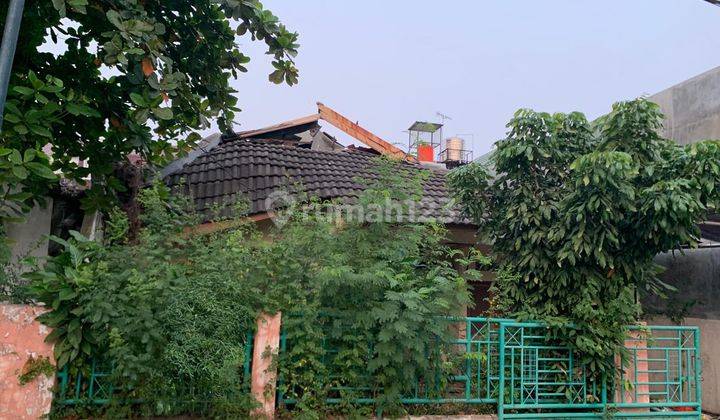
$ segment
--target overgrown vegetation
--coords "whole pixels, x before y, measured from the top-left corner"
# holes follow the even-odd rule
[[[158,182],[140,194],[144,224],[136,241],[127,243],[122,212],[114,212],[104,245],[75,234],[72,240],[62,242],[66,251],[30,275],[33,294],[53,309],[41,319],[51,327],[59,369],[67,366],[73,372],[86,371],[94,359],[112,363],[115,390],[113,413],[176,414],[189,411],[193,398],[207,402],[200,414],[223,417],[245,415],[253,406],[243,372],[247,332],[252,332],[257,314],[281,310],[289,349],[277,362],[283,381],[282,392],[298,401],[293,412],[316,419],[326,410],[325,397],[338,396],[348,403],[340,405],[345,412],[357,412],[350,399],[358,394],[332,394],[337,387],[363,388],[384,410],[398,410],[398,400],[417,380],[440,373],[443,361],[435,347],[450,330],[436,318],[454,314],[470,300],[464,278],[450,266],[453,255],[441,242],[445,232],[439,224],[391,223],[383,219],[384,207],[417,199],[419,181],[393,163],[385,162],[378,164],[379,177],[369,185],[358,206],[380,214],[359,220],[348,217],[328,218],[332,204],[316,202],[288,209],[287,223],[279,230],[263,234],[242,218],[241,205],[236,205],[235,228],[202,235],[193,231],[200,217],[188,209],[187,202],[172,195]],[[323,343],[330,344],[341,351],[335,354]],[[233,390],[245,395],[228,395]]]
[[[251,266],[252,248],[244,244],[256,236],[244,224],[234,231],[195,236],[186,230],[198,222],[198,216],[187,210],[189,202],[171,196],[162,184],[157,184],[141,193],[144,226],[135,242],[129,243],[124,239],[127,227],[123,212],[113,212],[104,244],[89,240],[74,232],[72,240],[52,239],[63,244],[65,251],[57,257],[51,258],[43,268],[29,274],[32,295],[52,308],[39,319],[54,329],[48,340],[55,342],[55,356],[59,370],[68,367],[72,375],[87,373],[93,361],[112,367],[113,378],[109,381],[118,391],[112,408],[116,416],[130,409],[127,402],[141,400],[145,404],[133,407],[135,413],[173,414],[178,407],[184,408],[200,402],[208,402],[209,414],[226,415],[247,411],[252,405],[248,395],[226,402],[229,391],[241,394],[244,378],[242,372],[247,331],[251,331],[261,296],[247,270]],[[223,408],[221,413],[213,411],[219,407]]]
[[[18,378],[19,385],[24,385],[32,381],[42,375],[52,378],[55,375],[56,369],[48,357],[42,356],[36,357],[30,356],[26,362]]]
[[[659,136],[662,116],[657,105],[643,99],[614,104],[611,113],[590,124],[581,113],[551,115],[527,110],[518,111],[508,125],[508,138],[497,143],[493,159],[495,175],[477,163],[454,170],[449,177],[451,186],[466,212],[478,222],[487,238],[491,240],[501,270],[494,288],[496,308],[517,318],[546,320],[555,329],[554,333],[575,351],[579,358],[591,371],[611,373],[615,368],[613,355],[621,353],[626,325],[636,323],[641,312],[636,299],[636,293],[661,293],[669,287],[656,278],[660,268],[652,262],[657,253],[697,245],[699,233],[696,223],[718,206],[720,181],[720,141],[706,141],[682,147]]]
[[[443,372],[445,360],[444,343],[452,332],[441,316],[457,315],[470,300],[465,280],[450,264],[457,256],[441,243],[447,232],[438,224],[390,223],[382,218],[387,205],[406,203],[419,197],[420,185],[399,167],[387,163],[379,167],[380,179],[368,188],[359,201],[364,219],[338,219],[332,224],[316,219],[292,220],[282,233],[283,240],[272,242],[266,255],[284,255],[282,263],[274,259],[265,264],[278,284],[289,284],[297,289],[283,293],[289,300],[284,305],[284,325],[288,346],[279,362],[283,382],[279,390],[285,397],[295,400],[296,411],[310,415],[324,408],[326,396],[347,401],[363,397],[375,397],[377,406],[387,413],[403,412],[398,402],[421,380],[427,387],[441,390],[446,379]],[[346,402],[339,409],[352,413],[360,408]]]

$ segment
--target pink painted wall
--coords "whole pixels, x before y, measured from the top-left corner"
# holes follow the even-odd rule
[[[34,306],[0,303],[0,419],[38,419],[49,413],[53,396],[52,389],[55,378],[41,375],[24,385],[20,385],[18,378],[29,358],[47,357],[54,363],[52,345],[44,342],[45,337],[50,333],[50,329],[34,319],[44,312],[43,308]]]
[[[648,393],[650,391],[648,383],[649,382],[648,363],[648,346],[644,333],[634,330],[629,332],[629,336],[625,343],[625,348],[630,351],[631,359],[628,365],[625,366],[623,374],[625,379],[631,383],[638,383],[639,384],[631,389],[623,389],[616,391],[616,400],[620,400],[633,403],[649,403],[650,399]],[[615,359],[620,366],[619,356]],[[623,393],[622,397],[619,392]],[[636,371],[638,372],[636,377]]]
[[[273,366],[273,356],[278,354],[280,338],[281,318],[281,312],[272,315],[264,313],[259,316],[257,322],[257,331],[254,338],[254,348],[252,364],[251,393],[260,404],[260,406],[253,414],[258,417],[270,418],[274,417],[276,394],[276,371]]]

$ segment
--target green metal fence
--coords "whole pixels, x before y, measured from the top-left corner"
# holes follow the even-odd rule
[[[445,360],[454,360],[453,369],[444,379],[448,382],[442,388],[438,377],[420,378],[402,400],[405,404],[452,403],[477,404],[495,404],[500,419],[629,418],[701,418],[701,392],[700,333],[697,327],[668,326],[630,327],[626,347],[625,369],[619,377],[596,381],[576,359],[572,351],[549,338],[547,326],[542,323],[478,317],[443,319],[456,334],[446,348]],[[94,362],[88,374],[70,375],[66,369],[58,373],[58,391],[55,402],[62,404],[106,404],[111,400],[115,391],[110,382],[111,365]],[[371,404],[375,401],[369,376],[366,385],[354,388],[347,385],[329,369],[329,378],[317,378],[333,383],[325,400],[329,403],[339,403],[351,395],[354,402]],[[323,364],[333,366],[342,351],[341,344],[328,339],[323,344],[325,350]],[[249,379],[252,354],[252,335],[248,335],[244,368],[245,377]],[[284,326],[281,336],[280,356],[291,350],[294,344]],[[281,392],[284,378],[280,374],[277,400],[282,404],[291,405],[297,401]],[[372,358],[372,343],[368,343],[366,359]]]
[[[435,376],[428,378],[420,378],[411,387],[411,391],[402,398],[402,402],[408,404],[441,403],[461,403],[484,404],[497,403],[498,383],[500,364],[498,353],[498,343],[500,331],[500,322],[509,320],[475,317],[462,317],[438,320],[448,324],[448,328],[457,332],[456,338],[449,343],[450,353],[455,362],[455,368],[451,375],[443,378],[449,383],[441,389],[439,385],[441,378]],[[334,371],[333,366],[342,365],[342,353],[338,344],[327,338],[322,344],[324,351],[322,362],[329,370],[328,376],[317,380],[329,383],[329,394],[325,402],[338,403],[349,394],[353,395],[352,401],[359,403],[374,403],[375,400],[370,386],[348,386]],[[277,401],[286,405],[296,404],[295,399],[282,392],[284,382],[281,374],[278,383],[278,392]],[[294,344],[288,337],[288,332],[284,326],[281,334],[280,347],[280,355],[287,354]],[[372,344],[369,342],[364,356],[367,360],[372,357]],[[371,378],[364,376],[359,379],[366,379],[369,385]]]
[[[89,371],[71,374],[67,366],[57,373],[57,389],[54,400],[55,404],[66,405],[90,404],[95,405],[108,404],[113,398],[117,398],[118,391],[123,391],[114,387],[112,380],[112,374],[113,370],[112,363],[105,362],[95,359],[91,364]],[[245,355],[243,362],[243,376],[249,383],[253,348],[253,334],[247,332],[246,336]],[[179,390],[184,397],[190,403],[198,401],[202,404],[206,403],[209,395],[203,390],[191,390],[183,388]],[[247,389],[227,390],[230,395],[243,392],[247,393]],[[181,388],[183,384],[179,384]]]
[[[446,357],[461,360],[447,378],[448,384],[442,390],[430,385],[440,383],[422,377],[411,387],[412,392],[401,400],[407,404],[443,403],[496,404],[500,419],[555,418],[700,418],[701,401],[699,329],[694,327],[666,326],[630,327],[626,345],[627,351],[626,370],[619,377],[596,380],[576,360],[571,350],[550,339],[547,326],[537,322],[517,322],[513,320],[476,317],[450,319],[449,323],[457,327],[457,338],[450,343],[451,351]],[[341,394],[354,396],[354,403],[371,403],[375,402],[369,383],[355,388],[346,385],[329,387],[328,403],[339,403]],[[324,342],[326,367],[333,366],[335,357],[342,351],[331,342]],[[293,347],[288,332],[283,329],[280,353],[288,352]],[[278,392],[278,402],[288,405],[296,403],[295,399]],[[333,383],[334,377],[331,368],[329,378],[318,378]],[[279,391],[283,383],[281,374]]]
[[[501,418],[602,418],[611,414],[615,418],[699,418],[701,406],[700,357],[699,329],[694,327],[664,326],[630,327],[626,347],[628,351],[627,367],[618,378],[609,378],[598,382],[589,377],[585,368],[577,363],[572,352],[568,348],[554,344],[548,340],[547,327],[540,323],[501,323],[500,353],[504,362],[503,377],[499,380],[504,392],[499,393],[498,410]]]
[[[80,403],[103,404],[109,403],[113,395],[114,389],[112,384],[109,380],[110,373],[112,372],[112,367],[106,363],[100,363],[94,360],[91,365],[90,371],[85,374],[80,372],[75,375],[71,375],[67,366],[57,374],[58,390],[55,399],[56,402],[64,405],[72,405]]]

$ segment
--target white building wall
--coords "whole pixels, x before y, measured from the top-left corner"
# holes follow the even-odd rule
[[[20,223],[13,223],[6,226],[7,236],[11,243],[13,262],[26,256],[46,257],[48,249],[48,241],[47,236],[50,232],[53,200],[47,197],[45,207],[35,206],[25,217],[25,221]]]

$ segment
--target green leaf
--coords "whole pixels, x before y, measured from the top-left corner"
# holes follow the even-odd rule
[[[73,299],[77,296],[77,292],[72,289],[68,288],[64,288],[66,289],[61,289],[59,294],[58,297],[61,301]]]
[[[32,161],[36,156],[36,151],[33,149],[26,149],[23,155],[23,162],[26,163]]]
[[[24,165],[32,172],[36,175],[44,178],[51,179],[56,179],[57,177],[53,172],[51,168],[43,164],[36,162],[30,162]]]
[[[26,96],[32,95],[34,94],[34,90],[30,88],[23,86],[14,86],[12,90],[16,92]]]
[[[21,165],[22,163],[22,157],[19,151],[15,149],[12,149],[8,158],[9,161],[16,165]]]
[[[81,115],[91,117],[99,117],[102,115],[98,111],[86,105],[71,102],[66,105],[67,111],[71,114],[77,116]]]
[[[20,117],[15,114],[9,113],[4,116],[4,120],[13,124],[18,123],[21,121]]]
[[[9,200],[20,201],[24,201],[30,199],[34,195],[30,192],[22,192],[18,193],[15,193],[7,195],[6,198]]]
[[[79,13],[85,14],[86,12],[86,7],[88,4],[88,0],[66,0],[68,5],[75,11]]]
[[[53,5],[54,7],[58,12],[61,18],[67,17],[66,16],[66,9],[65,0],[52,0]]]
[[[147,108],[139,108],[134,114],[134,119],[136,123],[140,124],[144,124],[146,123],[148,119],[150,114],[150,110]]]
[[[110,9],[106,14],[106,16],[111,23],[117,28],[122,30],[125,28],[124,27],[121,21],[119,13],[115,10],[114,9]]]
[[[30,125],[30,130],[34,133],[44,137],[51,138],[52,138],[52,133],[45,127],[37,125]]]
[[[173,113],[171,108],[153,108],[152,111],[154,115],[158,118],[162,120],[169,120],[173,118]]]
[[[14,176],[22,180],[26,179],[28,175],[27,171],[24,167],[20,166],[13,166],[12,168],[12,172]]]
[[[145,107],[148,105],[147,104],[142,95],[135,92],[130,92],[130,97],[133,103],[141,107]]]
[[[273,83],[278,84],[282,83],[284,79],[284,70],[279,69],[274,71],[268,76],[268,80]]]

